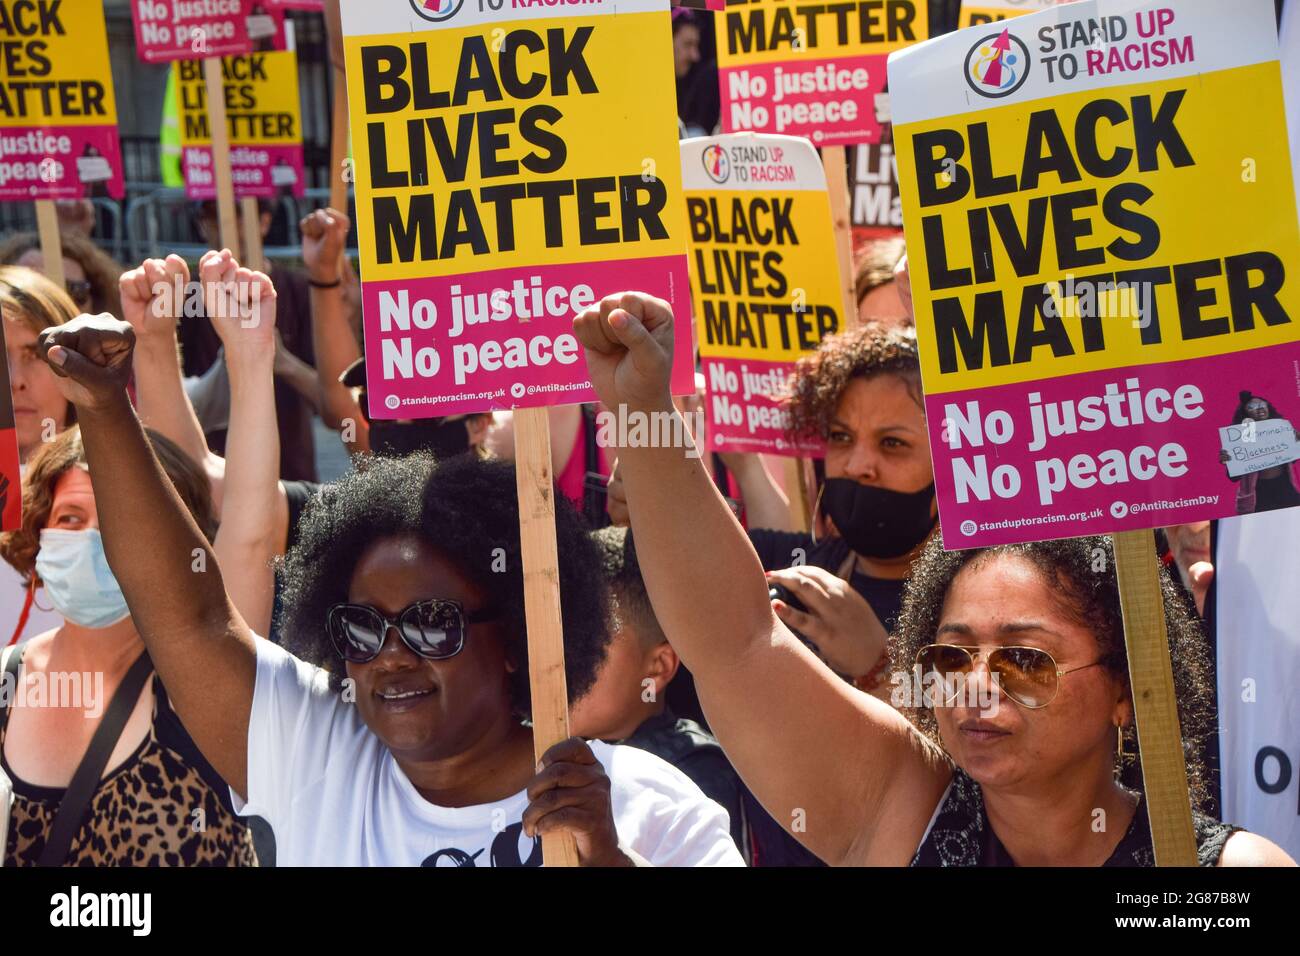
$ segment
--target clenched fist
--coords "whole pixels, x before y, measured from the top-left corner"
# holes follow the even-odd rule
[[[574,322],[575,335],[584,347],[589,374],[600,399],[609,410],[625,406],[633,410],[661,411],[671,409],[670,384],[674,344],[672,310],[667,302],[644,293],[627,292],[606,297],[577,316]]]
[[[58,377],[58,385],[65,398],[81,410],[92,410],[108,406],[124,397],[126,386],[131,374],[132,356],[136,341],[135,331],[130,324],[116,319],[106,313],[95,315],[82,315],[65,324],[46,328],[38,337],[38,349]]]

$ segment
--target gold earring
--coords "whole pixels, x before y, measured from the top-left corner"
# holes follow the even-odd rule
[[[1117,724],[1117,746],[1116,755],[1118,760],[1122,763],[1123,755],[1123,747],[1124,741],[1122,724]]]
[[[810,528],[810,535],[813,546],[817,545],[817,520],[820,513],[820,507],[825,488],[824,480],[818,490],[818,492],[811,515]]]

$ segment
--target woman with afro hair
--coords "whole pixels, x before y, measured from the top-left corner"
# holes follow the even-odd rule
[[[527,649],[516,488],[511,466],[463,456],[437,464],[427,455],[374,459],[311,502],[301,520],[298,542],[285,559],[284,649],[253,634],[228,598],[216,560],[159,468],[125,392],[135,338],[130,326],[106,316],[83,316],[42,337],[39,346],[78,415],[97,500],[105,555],[176,710],[203,754],[231,787],[239,813],[262,816],[275,832],[277,865],[538,866],[541,833],[572,833],[582,865],[740,865],[725,812],[675,769],[647,752],[571,738],[552,747],[536,765],[528,718]],[[572,506],[556,500],[556,529],[570,699],[589,688],[608,641],[599,556]],[[242,269],[240,287],[270,280]]]

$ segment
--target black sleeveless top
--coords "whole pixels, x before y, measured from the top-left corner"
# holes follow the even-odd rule
[[[913,858],[910,866],[1012,866],[1016,865],[991,829],[979,785],[961,770],[954,768],[952,782],[932,825]],[[1141,798],[1128,830],[1103,866],[1116,867],[1154,866],[1155,860],[1145,803]],[[1193,823],[1200,866],[1216,866],[1228,837],[1241,828],[1219,822],[1194,812]]]

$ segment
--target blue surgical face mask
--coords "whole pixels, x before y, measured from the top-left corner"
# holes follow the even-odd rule
[[[93,529],[74,531],[43,529],[40,534],[40,544],[35,563],[36,572],[55,610],[68,620],[86,628],[106,628],[128,617],[130,612],[123,594],[108,564],[99,530]]]

